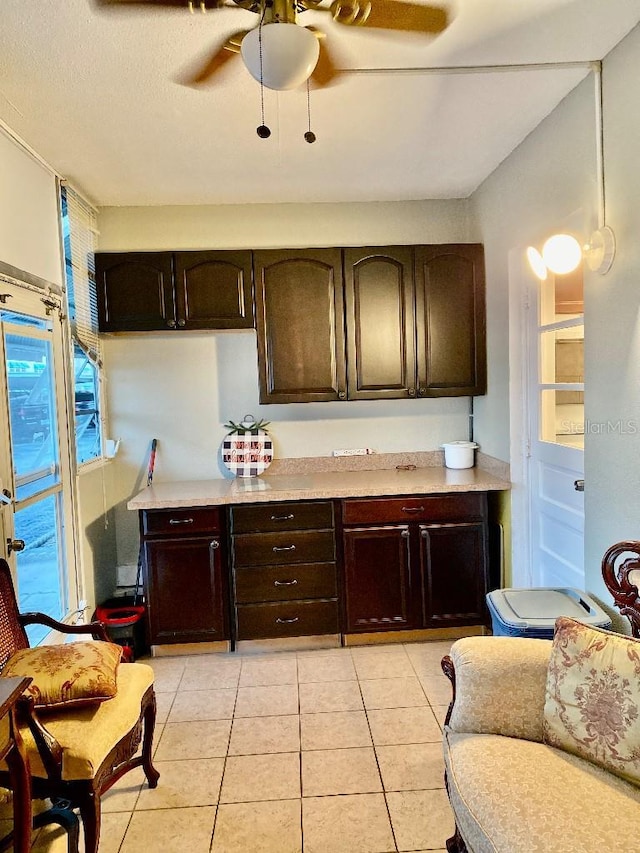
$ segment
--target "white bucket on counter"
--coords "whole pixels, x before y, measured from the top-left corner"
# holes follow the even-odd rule
[[[465,441],[453,441],[442,445],[445,456],[445,465],[447,468],[458,469],[470,468],[474,466],[474,451],[478,446],[475,442]]]

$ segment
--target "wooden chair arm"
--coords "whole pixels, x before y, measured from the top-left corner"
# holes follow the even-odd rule
[[[448,654],[442,658],[441,667],[445,675],[451,683],[452,687],[452,698],[448,707],[444,723],[445,725],[449,724],[453,709],[456,697],[456,677],[454,664],[452,659]]]
[[[17,702],[17,718],[19,723],[28,727],[34,739],[39,754],[49,778],[57,781],[61,780],[63,751],[59,743],[40,721],[35,710],[33,697],[24,694]]]
[[[104,623],[97,621],[85,624],[71,625],[61,622],[41,612],[20,613],[18,618],[23,627],[34,624],[43,624],[50,628],[65,634],[91,634],[94,639],[98,640],[109,641],[109,637]]]

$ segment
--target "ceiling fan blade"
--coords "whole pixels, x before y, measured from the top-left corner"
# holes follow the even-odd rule
[[[209,82],[213,76],[219,72],[235,54],[239,53],[242,40],[248,31],[240,31],[233,35],[201,65],[190,73],[180,77],[177,82],[187,86],[197,86]]]
[[[369,3],[362,0],[336,0],[330,8],[335,20],[339,23],[374,28],[407,31],[429,34],[437,34],[445,30],[449,22],[449,16],[447,10],[441,7],[408,2],[401,0],[373,0]]]
[[[223,5],[226,0],[192,0],[191,4],[189,0],[93,0],[94,5],[101,7],[136,6],[184,7],[187,10],[198,10],[202,9],[208,11],[219,7]]]
[[[313,88],[321,88],[330,86],[336,83],[341,74],[335,64],[332,56],[325,39],[321,38],[319,42],[320,48],[319,58],[315,68],[310,78],[310,82]]]

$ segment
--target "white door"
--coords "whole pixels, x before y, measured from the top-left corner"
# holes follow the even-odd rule
[[[584,333],[582,273],[580,269],[566,276],[555,276],[551,273],[546,281],[537,283],[531,288],[528,309],[527,359],[528,363],[528,436],[529,458],[528,472],[531,568],[530,577],[533,586],[584,588],[584,387]]]
[[[54,300],[22,287],[0,280],[0,473],[0,534],[0,553],[11,563],[21,612],[40,611],[58,620],[63,619],[79,606],[74,566],[70,488],[71,478],[62,356],[63,337],[60,313]],[[32,644],[42,639],[49,630],[31,626],[28,631]]]

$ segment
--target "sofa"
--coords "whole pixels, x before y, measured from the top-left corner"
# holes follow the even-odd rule
[[[472,637],[456,641],[441,666],[453,683],[454,697],[446,717],[443,738],[447,790],[456,825],[455,835],[446,842],[449,853],[620,853],[640,849],[640,641],[589,627],[565,618],[558,619],[553,641],[510,637]]]

